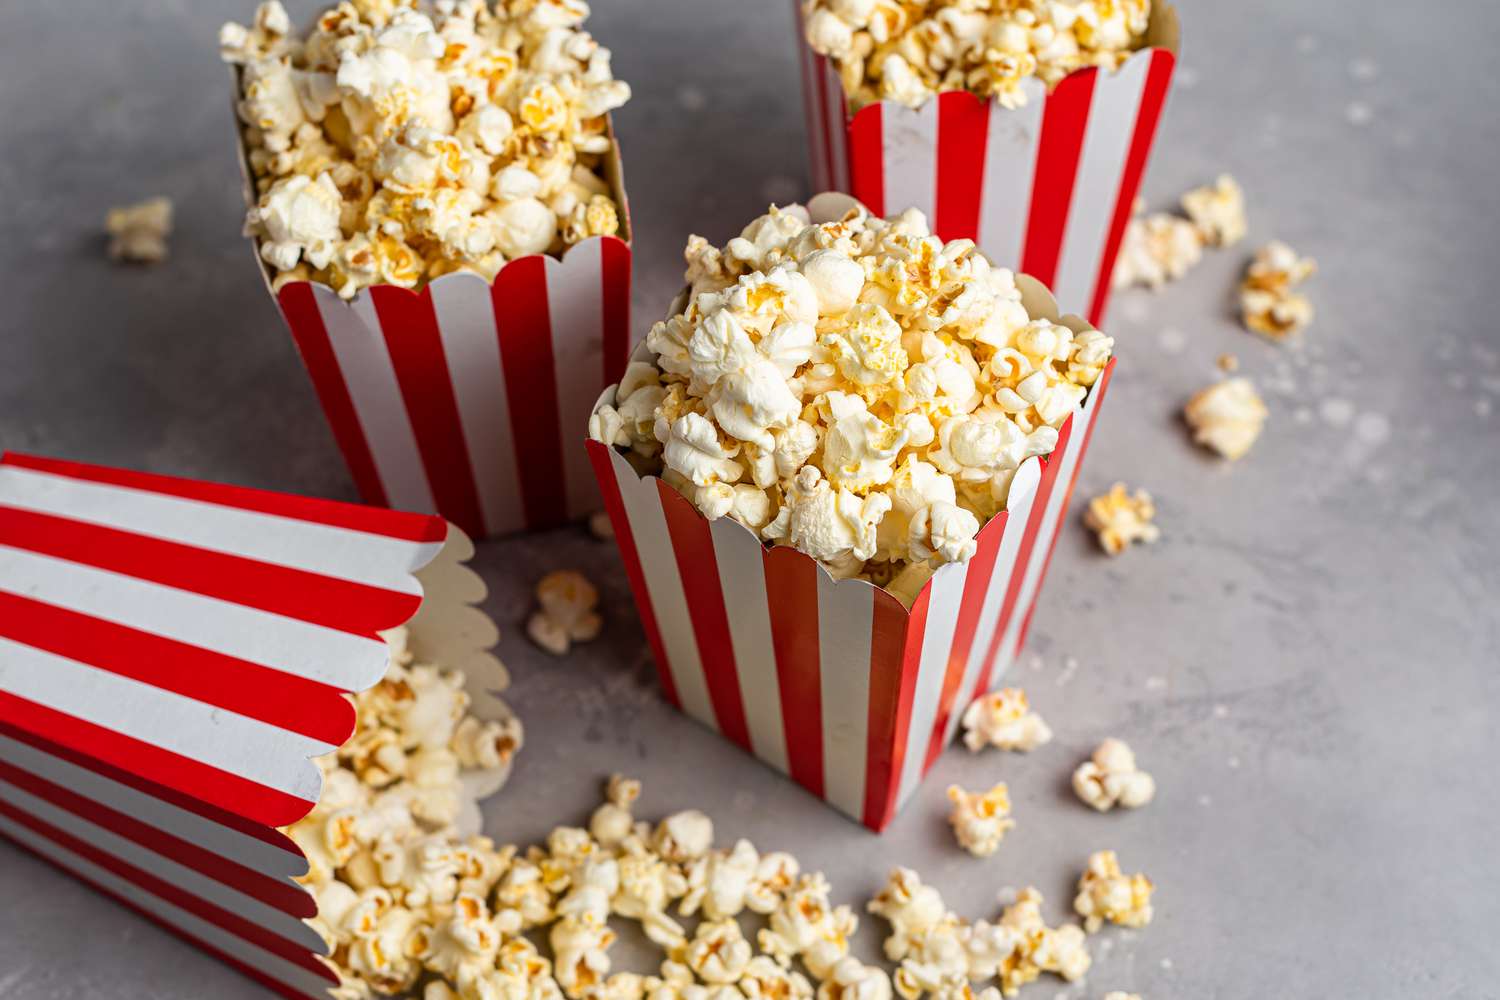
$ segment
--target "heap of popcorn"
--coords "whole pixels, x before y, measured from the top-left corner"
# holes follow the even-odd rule
[[[460,268],[492,278],[506,261],[525,255],[557,252],[590,236],[616,233],[620,210],[601,171],[612,145],[606,114],[629,100],[630,88],[611,76],[611,53],[581,28],[590,8],[579,0],[458,0],[344,0],[320,16],[306,35],[295,35],[279,0],[266,0],[249,27],[227,24],[219,35],[222,57],[240,67],[241,99],[238,106],[258,201],[247,214],[246,232],[258,239],[262,258],[277,272],[276,281],[313,280],[328,284],[346,298],[372,283],[411,287]]]
[[[773,208],[720,250],[695,235],[686,246],[688,292],[682,311],[653,327],[645,341],[655,360],[631,362],[615,395],[590,418],[591,438],[622,449],[640,474],[658,474],[712,519],[731,516],[769,542],[792,546],[821,562],[835,578],[863,577],[910,601],[938,565],[970,559],[980,526],[1005,507],[1011,479],[1022,461],[1054,450],[1060,427],[1095,383],[1111,355],[1113,340],[1093,329],[1078,332],[1027,312],[1012,271],[992,266],[967,239],[945,243],[931,235],[920,211],[881,220],[856,207],[836,221],[813,225],[803,207]]]
[[[1114,71],[1143,44],[1151,12],[1151,0],[804,0],[804,32],[812,50],[833,60],[853,110],[884,99],[916,107],[938,92],[967,90],[1012,108],[1025,104],[1024,80],[1036,76],[1050,88],[1079,68],[1095,66]]]

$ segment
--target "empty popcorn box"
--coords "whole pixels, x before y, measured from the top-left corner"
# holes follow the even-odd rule
[[[587,461],[568,436],[586,418],[600,389],[621,377],[628,355],[631,272],[630,223],[619,150],[611,125],[605,176],[620,212],[621,235],[587,238],[558,257],[530,254],[507,262],[491,282],[468,271],[443,275],[415,291],[391,285],[372,285],[346,301],[325,284],[297,280],[273,288],[273,270],[255,253],[262,275],[288,326],[362,498],[369,504],[440,514],[475,539],[556,526],[597,511],[599,502]],[[257,200],[244,142],[240,146],[247,207]]]
[[[0,465],[0,833],[286,997],[322,998],[338,979],[322,960],[325,944],[303,920],[316,914],[313,895],[291,880],[308,866],[292,840],[277,830],[308,814],[321,794],[317,757],[341,746],[355,729],[354,709],[346,695],[377,683],[387,669],[388,646],[376,633],[410,620],[411,641],[418,655],[468,671],[472,713],[493,718],[507,710],[490,692],[505,685],[503,667],[487,651],[499,639],[495,626],[477,607],[485,586],[462,562],[474,551],[467,538],[439,518],[11,454]],[[464,823],[477,829],[477,799],[493,791],[504,774],[473,772],[464,786]]]
[[[850,115],[841,79],[831,60],[812,51],[805,40],[800,2],[794,2],[801,53],[810,166],[814,190],[848,191],[878,215],[913,206],[925,212],[934,233],[946,240],[972,239],[993,262],[1032,276],[1049,288],[1062,308],[1101,324],[1108,303],[1115,260],[1148,160],[1180,47],[1176,11],[1166,3],[1154,4],[1144,46],[1113,73],[1089,67],[1069,74],[1051,91],[1036,77],[1024,81],[1027,104],[1014,110],[964,91],[942,92],[915,109],[891,100],[872,103]]]
[[[655,476],[640,476],[621,453],[594,440],[587,443],[646,634],[654,654],[664,695],[673,705],[769,764],[849,816],[878,832],[889,824],[954,734],[963,711],[972,699],[989,690],[1021,649],[1074,483],[1114,366],[1112,359],[1077,410],[1062,424],[1054,452],[1022,463],[1010,487],[1007,508],[982,527],[970,562],[939,566],[908,610],[894,595],[862,579],[835,580],[814,559],[789,547],[767,547],[752,531],[729,517],[709,522],[690,501]],[[1090,327],[1076,316],[1060,317],[1055,302],[1039,281],[1017,275],[1027,311],[1081,331]],[[827,221],[819,205],[843,206],[844,200],[813,200],[813,221]],[[616,401],[612,385],[595,406]],[[634,360],[651,360],[643,342]]]

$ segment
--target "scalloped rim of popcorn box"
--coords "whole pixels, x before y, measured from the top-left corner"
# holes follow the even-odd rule
[[[1097,329],[1077,315],[1061,315],[1055,299],[1041,282],[1019,272],[1014,276],[1028,314],[1066,326],[1076,334]],[[990,518],[975,537],[982,547],[992,534],[1004,532],[1012,494],[1018,502],[1036,491],[1051,454],[1027,458],[1018,468],[1007,493],[1007,509]],[[910,619],[913,611],[888,590],[861,578],[835,579],[822,564],[790,546],[773,546],[766,550],[767,560],[804,560],[811,562],[832,588],[868,588],[875,591],[874,600],[885,602],[891,613],[899,612],[904,620]],[[666,503],[678,505],[678,509],[708,525],[703,513],[676,490],[666,486],[659,476],[638,474],[619,451],[588,438],[585,445],[592,452],[605,451],[617,474],[641,481],[654,480]],[[839,192],[823,192],[808,200],[806,207],[814,224],[836,220],[852,209],[865,209],[857,199]],[[945,564],[937,568],[914,596],[913,606],[922,603],[924,595],[947,582],[947,578],[964,571],[960,564]],[[632,352],[630,362],[654,360],[643,338]],[[1093,394],[1091,388],[1058,430],[1063,434]],[[617,384],[605,388],[592,410],[614,402]],[[667,315],[675,315],[685,307],[688,292],[685,288],[674,300]],[[766,548],[758,534],[737,521],[731,525]],[[1112,357],[1108,363],[1111,368],[1116,360]]]

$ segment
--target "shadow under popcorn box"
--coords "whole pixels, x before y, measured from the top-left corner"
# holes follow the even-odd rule
[[[663,695],[675,707],[765,762],[856,821],[878,832],[891,822],[954,735],[968,702],[989,690],[1022,649],[1041,587],[1114,366],[1112,358],[1080,404],[1059,428],[1057,446],[1049,455],[1024,461],[1013,478],[1005,509],[982,527],[970,562],[939,566],[908,609],[893,594],[862,579],[835,580],[816,560],[787,546],[767,547],[752,530],[727,517],[709,521],[689,500],[656,476],[639,474],[619,451],[591,439],[587,444],[642,624],[656,661]],[[1076,316],[1062,316],[1042,283],[1020,274],[1016,279],[1028,313],[1082,331],[1091,327]],[[604,391],[594,408],[615,402],[616,385]],[[631,360],[651,361],[651,353],[642,342]],[[813,220],[823,220],[814,199]]]
[[[312,758],[337,750],[355,730],[355,711],[347,695],[378,683],[388,667],[388,646],[376,632],[407,623],[417,657],[465,670],[473,715],[500,719],[509,711],[493,693],[507,683],[502,665],[489,652],[499,632],[477,606],[486,588],[463,563],[474,551],[467,537],[440,518],[11,454],[0,463],[0,834],[284,996],[321,999],[336,982],[322,938],[303,920],[317,915],[313,895],[291,879],[308,870],[302,851],[280,830],[309,813],[320,796],[321,774]],[[503,771],[465,773],[460,828],[478,831],[478,801],[505,781]]]
[[[914,109],[893,100],[870,103],[852,115],[834,62],[812,51],[805,38],[801,0],[793,0],[802,68],[812,189],[848,192],[878,215],[913,206],[924,212],[934,233],[946,240],[972,239],[993,262],[1032,276],[1049,288],[1061,307],[1101,324],[1109,301],[1114,264],[1147,164],[1180,49],[1178,14],[1169,3],[1154,3],[1144,45],[1113,73],[1093,67],[1073,71],[1050,90],[1035,76],[1024,81],[1025,105],[1015,110],[963,90],[939,93]]]
[[[536,254],[509,260],[491,280],[462,270],[441,276],[414,290],[386,284],[372,285],[346,301],[323,282],[295,281],[275,286],[275,272],[260,256],[257,239],[250,241],[267,288],[286,322],[359,493],[367,504],[440,514],[475,539],[558,526],[599,510],[599,499],[585,455],[565,445],[565,429],[579,426],[601,388],[618,380],[628,358],[632,269],[631,226],[621,156],[612,117],[608,116],[609,147],[602,176],[619,211],[620,235],[590,237],[556,255]],[[246,208],[258,201],[242,123],[235,115]],[[236,96],[242,91],[238,67],[233,75]]]

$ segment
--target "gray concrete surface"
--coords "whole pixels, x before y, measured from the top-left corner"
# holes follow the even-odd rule
[[[1111,322],[1122,363],[1082,483],[1089,490],[1125,477],[1159,497],[1162,542],[1108,563],[1077,524],[1063,538],[1019,676],[1059,735],[1029,758],[950,751],[888,834],[874,837],[662,705],[615,556],[577,530],[484,546],[480,560],[530,740],[510,784],[486,810],[495,836],[527,839],[586,814],[602,775],[619,767],[645,778],[647,814],[693,805],[709,810],[723,835],[789,850],[829,875],[840,899],[862,904],[894,863],[916,866],[966,915],[991,916],[1001,887],[1037,884],[1056,920],[1087,852],[1109,846],[1158,882],[1157,920],[1142,933],[1104,933],[1086,986],[1043,980],[1023,995],[1090,997],[1125,988],[1155,999],[1492,997],[1500,994],[1495,766],[1487,761],[1499,693],[1495,497],[1500,490],[1500,343],[1493,303],[1500,188],[1493,182],[1500,87],[1490,59],[1500,13],[1490,0],[1451,0],[1417,28],[1405,5],[1293,0],[1213,4],[1183,0],[1185,60],[1146,192],[1157,205],[1226,169],[1248,190],[1253,243],[1280,236],[1322,262],[1311,292],[1320,314],[1303,345],[1272,346],[1235,327],[1228,295],[1249,248],[1214,253],[1186,280],[1160,294],[1118,298]],[[214,56],[214,29],[245,3],[129,0],[115,4],[0,5],[0,274],[0,446],[342,498],[354,492],[292,347],[241,241],[226,75]],[[722,241],[771,200],[806,194],[797,74],[782,0],[598,0],[595,27],[637,95],[619,117],[637,229],[636,335],[664,306],[679,281],[679,247],[690,230]],[[12,1000],[97,996],[159,1000],[258,995],[257,988],[11,846],[0,843],[0,997]],[[1273,414],[1262,443],[1233,469],[1190,447],[1175,412],[1228,350],[1266,390]],[[520,633],[531,581],[546,569],[579,561],[597,567],[610,623],[602,640],[562,663],[538,655]],[[1065,791],[1068,771],[1104,735],[1127,737],[1161,786],[1157,803],[1134,815],[1092,815]],[[100,223],[108,206],[158,192],[178,203],[172,261],[152,271],[115,267],[104,259]],[[989,862],[958,853],[943,821],[945,784],[1010,781],[1019,825]],[[857,947],[873,957],[882,929],[869,919]],[[645,955],[621,952],[622,966],[645,968]]]

